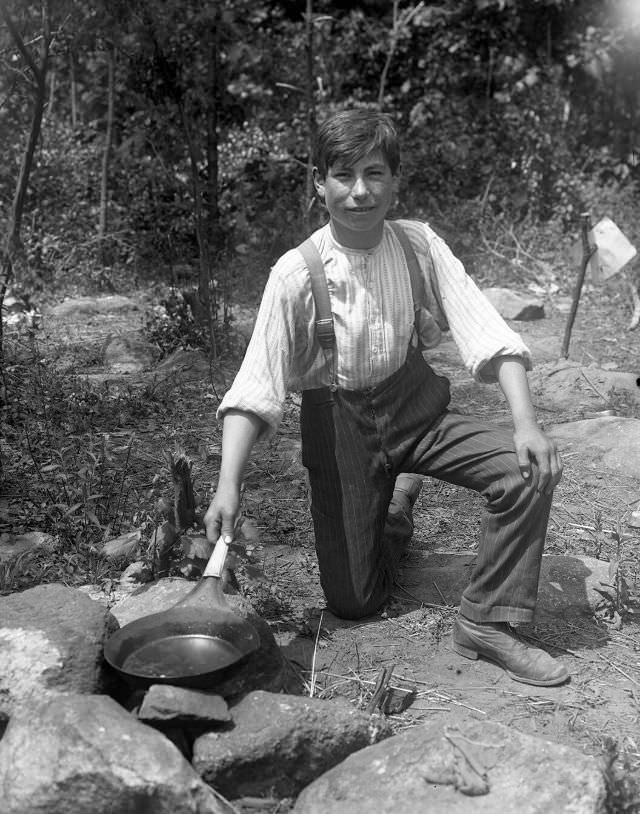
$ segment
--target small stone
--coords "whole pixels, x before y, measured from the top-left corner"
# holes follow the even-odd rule
[[[120,577],[120,584],[123,586],[129,586],[137,584],[146,583],[152,580],[153,576],[152,570],[148,564],[142,561],[136,561],[128,566],[123,572]]]
[[[492,287],[483,289],[483,293],[505,319],[525,321],[530,321],[545,318],[544,305],[542,301],[529,295],[520,294],[507,288]]]
[[[634,528],[640,528],[640,509],[633,512],[630,517],[627,523],[628,526]]]
[[[147,692],[138,713],[139,719],[152,724],[164,724],[168,723],[188,725],[195,724],[205,726],[211,724],[218,724],[230,721],[231,717],[227,704],[221,696],[214,693],[178,687],[170,685],[152,685]]]

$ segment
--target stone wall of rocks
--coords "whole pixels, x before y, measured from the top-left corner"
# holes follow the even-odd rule
[[[131,690],[105,664],[102,653],[105,640],[120,624],[174,605],[194,583],[169,578],[135,590],[113,605],[61,584],[46,585],[0,598],[0,793],[3,814],[206,814],[241,812],[242,799],[273,801],[301,814],[419,811],[458,812],[523,812],[546,811],[597,814],[604,810],[605,784],[598,761],[571,749],[522,735],[505,727],[472,721],[452,732],[445,724],[416,726],[396,735],[384,714],[361,711],[346,701],[309,698],[294,671],[282,656],[268,626],[244,599],[228,597],[235,611],[258,627],[262,645],[239,669],[236,679],[201,691],[157,683],[144,690]]]

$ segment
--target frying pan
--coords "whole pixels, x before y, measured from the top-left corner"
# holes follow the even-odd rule
[[[198,583],[185,598],[169,609],[140,618],[125,625],[113,634],[105,643],[104,656],[113,669],[134,687],[144,687],[154,683],[160,683],[191,687],[206,687],[224,678],[236,664],[258,648],[260,641],[256,628],[232,611],[222,592],[221,576],[229,547],[220,536]]]

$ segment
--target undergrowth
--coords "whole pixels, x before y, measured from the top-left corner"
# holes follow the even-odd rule
[[[629,757],[620,751],[616,739],[608,737],[604,743],[605,765],[604,775],[607,793],[605,804],[605,814],[636,814],[640,809],[640,785],[633,770]]]
[[[62,373],[53,366],[40,361],[36,356],[30,361],[9,358],[3,370],[4,402],[0,419],[2,432],[1,453],[4,505],[2,520],[15,535],[37,528],[51,538],[48,550],[37,549],[0,568],[0,591],[21,589],[44,582],[59,581],[76,584],[98,582],[109,577],[114,569],[98,554],[104,540],[134,527],[143,529],[151,524],[154,501],[154,475],[141,465],[138,453],[139,440],[135,429],[171,410],[151,386],[139,388],[115,388]]]

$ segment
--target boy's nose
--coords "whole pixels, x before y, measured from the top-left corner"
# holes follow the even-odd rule
[[[365,197],[368,193],[368,189],[363,178],[356,178],[354,184],[352,188],[352,195],[354,198]]]

